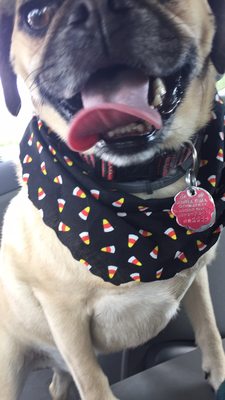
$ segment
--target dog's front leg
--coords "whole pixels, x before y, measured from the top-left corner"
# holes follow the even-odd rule
[[[27,366],[25,362],[25,349],[23,348],[21,343],[17,342],[15,338],[8,332],[4,328],[0,327],[0,388],[1,392],[0,396],[1,400],[18,400],[20,394],[25,380],[28,372]]]
[[[54,369],[54,372],[52,381],[49,387],[49,391],[51,395],[53,400],[67,400],[69,390],[72,380],[71,376],[67,372],[61,371],[57,369]]]
[[[194,281],[184,297],[184,304],[188,315],[193,326],[197,343],[201,349],[202,353],[202,366],[207,375],[209,382],[216,391],[225,378],[225,358],[220,334],[217,327],[210,293],[209,289],[207,269],[204,266],[197,275]]]
[[[73,298],[67,293],[61,294],[58,292],[51,296],[42,292],[38,292],[37,297],[42,306],[54,340],[57,347],[68,367],[80,394],[81,400],[116,400],[116,398],[112,393],[106,377],[103,373],[97,361],[92,344],[90,334],[89,319],[85,299],[73,301]]]

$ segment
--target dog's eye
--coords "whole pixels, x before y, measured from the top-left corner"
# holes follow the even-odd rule
[[[50,6],[46,6],[42,8],[37,8],[33,9],[27,13],[26,20],[27,24],[32,30],[37,31],[42,31],[46,29],[49,25],[51,21],[54,14],[55,8],[56,7]]]

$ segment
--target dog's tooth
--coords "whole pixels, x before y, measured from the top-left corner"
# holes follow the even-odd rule
[[[154,96],[155,95],[160,95],[161,97],[165,96],[165,95],[167,92],[165,85],[162,79],[158,78],[156,78],[153,83]]]
[[[107,136],[110,138],[114,138],[121,137],[121,135],[126,134],[133,134],[137,133],[141,134],[145,133],[152,128],[151,127],[148,123],[142,122],[144,123],[140,123],[136,122],[138,123],[132,123],[126,126],[119,127],[107,132]]]
[[[152,125],[148,124],[150,123],[145,122],[145,133],[147,131],[151,131],[152,129]]]
[[[130,129],[130,131],[135,131],[137,127],[137,124],[135,123],[133,123],[129,125]]]
[[[139,124],[139,126],[138,124],[136,130],[141,133],[143,133],[145,130],[145,128],[143,124]]]
[[[160,94],[156,94],[153,101],[153,105],[156,107],[162,106],[163,101],[162,98]]]
[[[119,129],[118,133],[119,133],[123,134],[128,132],[129,130],[129,128],[127,127],[123,127]]]
[[[114,136],[114,131],[108,131],[107,134],[108,137],[111,138]]]
[[[157,108],[158,107],[162,106],[163,103],[163,99],[167,92],[166,89],[166,87],[162,79],[160,78],[156,78],[153,83],[153,91],[154,99],[152,105],[153,106]]]

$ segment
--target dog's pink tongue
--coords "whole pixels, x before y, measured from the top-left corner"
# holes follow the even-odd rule
[[[108,132],[116,128],[125,126],[138,120],[143,120],[158,129],[162,128],[162,121],[159,113],[148,105],[148,89],[149,83],[147,78],[137,72],[125,70],[121,72],[115,77],[109,80],[102,77],[96,78],[90,81],[82,93],[83,109],[77,113],[72,122],[69,130],[68,139],[68,144],[72,150],[79,151],[86,151],[96,144]]]

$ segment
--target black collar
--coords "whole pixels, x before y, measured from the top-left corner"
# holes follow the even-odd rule
[[[115,189],[129,193],[144,193],[151,194],[157,190],[173,184],[186,174],[187,170],[191,168],[193,162],[191,146],[186,142],[178,151],[172,150],[162,151],[156,154],[154,158],[147,162],[135,166],[121,167],[117,167],[96,157],[93,155],[81,155],[82,159],[90,166],[90,172],[94,177],[104,181],[104,186],[110,189]],[[199,153],[204,135],[199,133],[193,141],[198,153]]]

